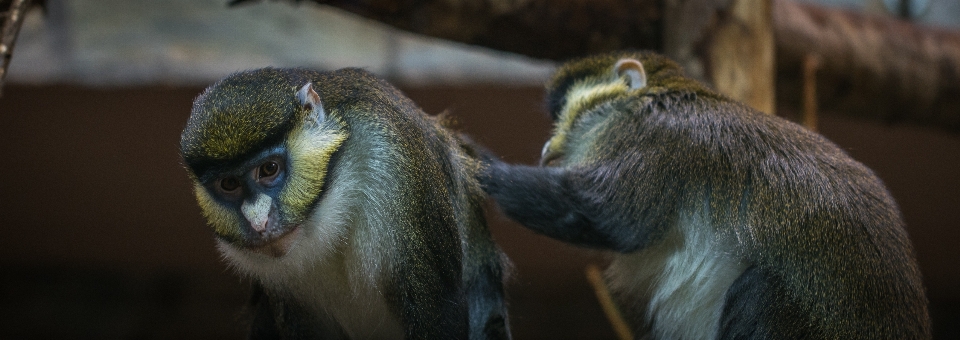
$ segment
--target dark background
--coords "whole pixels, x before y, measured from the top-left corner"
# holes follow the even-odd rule
[[[60,86],[6,86],[0,106],[0,338],[242,338],[248,281],[224,266],[215,250],[212,233],[204,226],[178,155],[179,135],[199,88],[144,87],[107,89]],[[933,129],[842,118],[827,114],[821,117],[821,132],[878,173],[901,205],[924,275],[938,339],[960,338],[960,245],[960,136]],[[513,330],[516,339],[610,338],[614,337],[582,272],[587,263],[605,264],[602,254],[568,246],[530,232],[489,210],[493,234],[516,265],[508,289]],[[534,164],[551,126],[541,110],[541,89],[536,87],[473,86],[455,87],[406,88],[407,93],[431,115],[449,109],[465,131],[511,162]],[[781,114],[796,111],[781,107]]]

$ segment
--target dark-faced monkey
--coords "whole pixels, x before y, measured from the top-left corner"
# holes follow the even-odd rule
[[[236,73],[214,84],[197,98],[181,139],[181,152],[195,186],[195,193],[203,213],[215,233],[220,251],[232,266],[255,280],[255,313],[251,336],[255,338],[454,339],[510,338],[503,298],[503,257],[489,234],[483,214],[484,195],[475,177],[481,164],[468,153],[465,140],[444,128],[438,119],[429,117],[395,88],[360,69],[345,69],[333,72],[268,68]]]
[[[493,160],[483,173],[480,181],[505,214],[538,233],[578,245],[609,250],[615,253],[605,279],[638,338],[660,339],[785,339],[808,338],[849,339],[929,339],[931,332],[922,278],[897,205],[877,176],[826,139],[791,122],[752,109],[719,94],[683,75],[677,64],[651,53],[615,53],[569,62],[560,68],[547,86],[548,106],[556,125],[552,136],[544,147],[540,167],[509,165]]]

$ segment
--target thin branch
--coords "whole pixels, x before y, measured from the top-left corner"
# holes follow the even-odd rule
[[[803,61],[803,94],[804,98],[803,105],[803,113],[802,124],[812,131],[817,131],[818,127],[818,110],[816,90],[816,72],[821,66],[822,61],[817,54],[811,53],[806,56]]]
[[[9,64],[12,58],[13,51],[17,37],[23,22],[23,18],[30,3],[30,0],[13,0],[10,4],[9,8],[4,14],[2,30],[0,30],[0,57],[2,57],[2,66],[0,66],[0,96],[2,96],[2,89]]]
[[[604,52],[625,48],[661,50],[662,42],[662,0],[452,0],[313,0],[313,2],[331,6],[408,31],[434,37],[511,52],[542,59],[563,60],[587,54]],[[257,2],[261,0],[233,0],[230,5]]]
[[[630,328],[614,302],[610,293],[602,278],[601,270],[595,265],[591,264],[586,267],[586,275],[589,282],[594,289],[598,300],[601,306],[619,339],[624,340],[634,339],[632,332]]]

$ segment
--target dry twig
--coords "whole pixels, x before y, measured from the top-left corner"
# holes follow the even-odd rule
[[[608,289],[603,281],[600,269],[594,265],[588,265],[586,268],[586,276],[591,285],[594,289],[599,302],[606,315],[619,339],[624,340],[634,339],[632,332],[613,300]]]
[[[2,96],[2,89],[9,64],[11,60],[13,51],[18,34],[22,25],[26,10],[30,4],[30,0],[14,0],[10,2],[9,8],[4,14],[2,30],[0,30],[0,57],[2,57],[2,66],[0,66],[0,96]]]

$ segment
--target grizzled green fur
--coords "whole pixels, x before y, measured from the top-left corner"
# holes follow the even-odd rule
[[[510,338],[503,299],[501,253],[491,239],[483,213],[484,195],[475,178],[480,164],[471,156],[458,135],[445,129],[437,120],[428,116],[394,87],[362,70],[350,68],[327,73],[308,70],[268,68],[237,73],[213,85],[198,98],[181,139],[181,152],[195,182],[199,204],[220,239],[221,251],[234,267],[257,280],[256,314],[252,331],[253,337],[347,337],[398,322],[405,338]],[[226,174],[235,174],[266,152],[283,154],[287,170],[274,200],[279,212],[278,224],[285,230],[302,230],[287,254],[273,258],[250,251],[248,246],[263,243],[265,237],[249,228],[236,204],[217,197],[215,183]],[[308,83],[319,97],[325,115],[318,127],[303,123],[314,110],[301,104],[297,93]],[[372,320],[365,308],[377,305],[385,300],[390,320]]]
[[[896,204],[874,172],[854,160],[828,140],[800,126],[740,104],[683,75],[676,63],[653,53],[621,52],[589,57],[563,64],[547,86],[547,106],[556,123],[554,133],[544,151],[544,167],[528,167],[494,162],[482,176],[484,187],[505,213],[531,229],[567,242],[618,252],[607,274],[608,282],[639,337],[680,338],[690,335],[712,338],[927,338],[930,332],[927,302],[918,265]],[[622,58],[640,61],[646,76],[645,86],[631,87],[630,79],[614,68]]]

